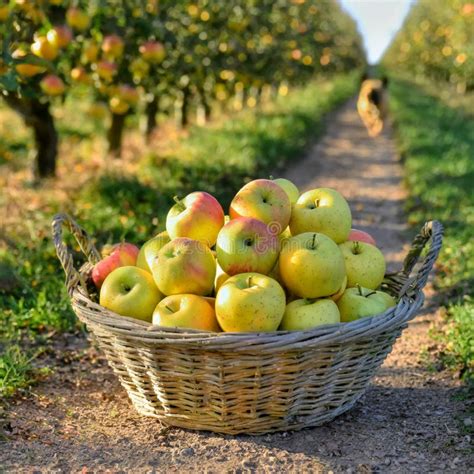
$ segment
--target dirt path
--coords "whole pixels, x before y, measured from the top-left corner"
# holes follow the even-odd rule
[[[53,377],[38,386],[27,400],[17,400],[5,414],[5,441],[0,444],[0,465],[8,471],[103,472],[303,472],[467,472],[474,467],[468,456],[470,437],[462,433],[458,419],[464,403],[455,399],[460,384],[447,373],[430,373],[420,361],[420,350],[431,343],[426,333],[433,317],[429,307],[404,333],[365,395],[353,410],[326,426],[295,432],[255,437],[242,436],[234,437],[176,429],[162,430],[158,422],[137,415],[102,357],[83,340],[65,337],[52,356],[57,358],[58,369]],[[405,195],[400,183],[402,173],[389,132],[376,139],[369,139],[357,116],[354,103],[350,102],[331,117],[325,138],[285,175],[304,189],[319,186],[330,186],[341,190],[351,203],[357,226],[367,230],[375,236],[393,268],[398,266],[403,253],[401,248],[409,242],[401,206]]]

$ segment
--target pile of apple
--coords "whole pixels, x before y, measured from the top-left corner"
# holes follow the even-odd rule
[[[129,243],[117,244],[92,270],[92,280],[100,292],[100,304],[118,314],[150,322],[155,325],[213,331],[240,332],[265,332],[278,330],[306,330],[320,325],[351,321],[381,313],[395,304],[394,298],[378,289],[384,277],[386,267],[384,257],[371,236],[363,231],[352,229],[351,211],[345,199],[335,189],[319,188],[300,194],[296,186],[286,179],[257,179],[246,184],[233,198],[227,217],[218,201],[207,192],[194,192],[176,202],[167,215],[166,230],[145,243],[140,249]]]

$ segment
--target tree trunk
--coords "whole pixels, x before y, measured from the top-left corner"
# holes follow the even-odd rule
[[[54,177],[56,172],[56,164],[58,148],[58,136],[53,117],[50,112],[49,107],[49,103],[42,103],[37,99],[28,99],[9,94],[3,96],[7,104],[14,110],[21,115],[26,125],[33,129],[36,151],[34,165],[34,174],[35,178],[40,178]]]
[[[36,177],[41,178],[51,177],[55,176],[56,170],[56,161],[58,149],[58,135],[55,127],[53,118],[50,113],[47,105],[41,104],[39,108],[35,107],[35,115],[37,119],[32,122],[32,126],[34,133],[36,149],[35,167],[34,171]]]
[[[110,127],[107,135],[109,146],[109,153],[115,158],[120,158],[122,150],[122,143],[123,131],[125,123],[125,114],[112,114],[112,118]]]
[[[182,103],[181,116],[181,127],[184,128],[189,124],[189,112],[190,96],[190,92],[189,88],[185,88],[183,91]]]
[[[146,106],[146,127],[145,134],[146,142],[149,143],[152,134],[156,128],[157,124],[156,115],[158,111],[158,98],[154,95],[151,101],[148,102]]]

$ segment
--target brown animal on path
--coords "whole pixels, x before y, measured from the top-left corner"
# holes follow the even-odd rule
[[[359,114],[371,137],[379,135],[383,129],[388,111],[387,85],[388,81],[385,77],[381,80],[377,79],[366,79],[362,82],[357,103],[357,109]]]

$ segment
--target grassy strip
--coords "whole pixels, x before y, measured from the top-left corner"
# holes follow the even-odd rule
[[[408,82],[394,81],[391,87],[391,111],[396,122],[399,145],[402,155],[405,159],[406,178],[410,194],[408,206],[410,224],[418,226],[428,217],[439,220],[445,225],[445,239],[438,266],[436,285],[446,309],[446,325],[433,335],[441,344],[440,358],[442,363],[457,369],[463,378],[473,380],[474,358],[474,162],[474,119],[465,113],[461,107],[451,107],[437,97],[428,94],[425,90]]]
[[[10,236],[16,246],[0,252],[0,261],[7,269],[4,290],[0,284],[0,337],[3,342],[3,350],[0,356],[0,395],[10,394],[34,380],[30,358],[34,355],[25,348],[33,345],[37,348],[46,343],[51,331],[71,330],[78,326],[64,288],[64,277],[49,236],[49,225],[54,212],[64,208],[69,209],[96,239],[98,246],[123,239],[139,245],[163,229],[164,218],[175,194],[182,196],[193,190],[205,190],[215,195],[226,208],[232,196],[246,180],[267,175],[302,154],[309,140],[315,138],[323,129],[323,115],[354,94],[357,84],[356,73],[315,82],[300,90],[295,91],[260,110],[247,110],[234,117],[205,128],[192,127],[188,136],[167,147],[167,152],[147,153],[139,159],[135,172],[101,172],[86,186],[78,192],[72,202],[49,202],[47,211],[36,213],[27,224],[31,230],[28,236]],[[19,353],[17,349],[20,340],[25,352]]]

